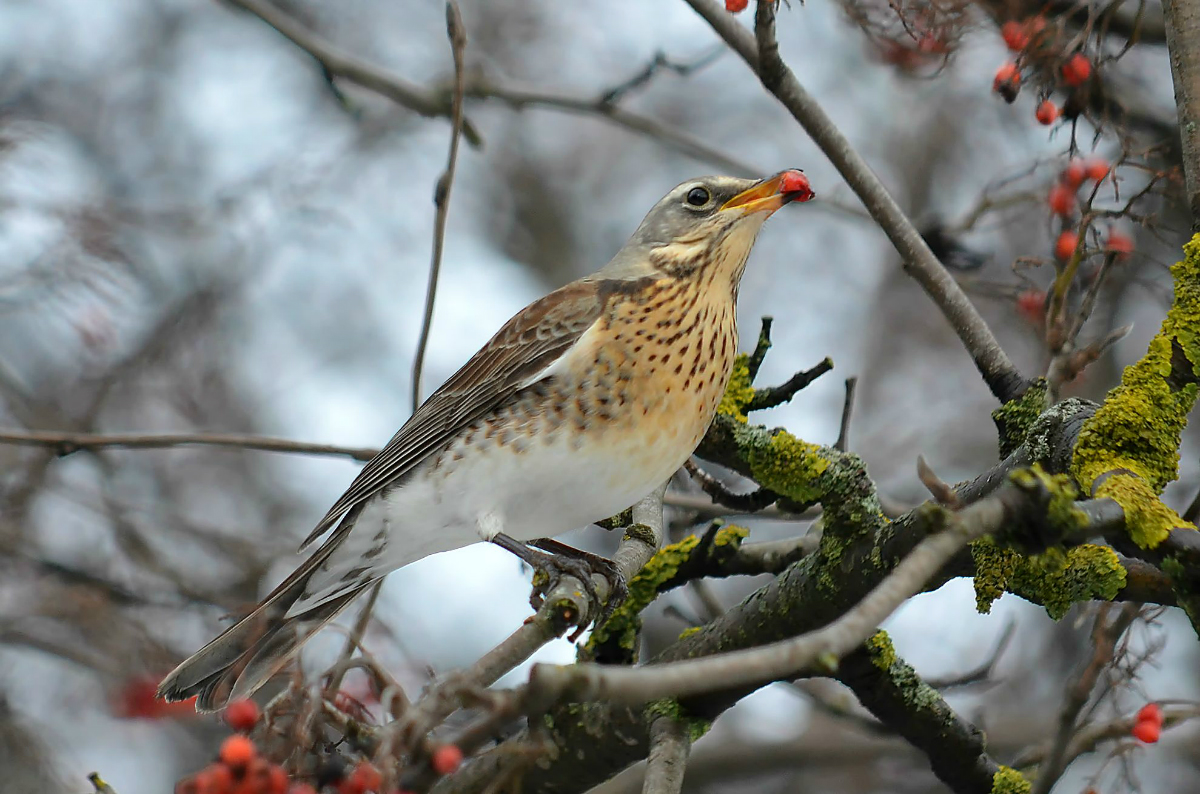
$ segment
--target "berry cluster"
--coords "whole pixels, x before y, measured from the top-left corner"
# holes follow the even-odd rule
[[[1051,212],[1069,223],[1078,209],[1078,191],[1089,181],[1099,183],[1108,177],[1111,171],[1109,163],[1100,158],[1079,159],[1074,157],[1068,164],[1048,194],[1047,201]],[[1055,257],[1061,261],[1069,260],[1079,246],[1079,232],[1072,228],[1065,228],[1058,237],[1054,249]],[[1132,239],[1116,230],[1110,230],[1105,243],[1105,250],[1127,257],[1133,250]]]
[[[1156,743],[1159,739],[1164,719],[1161,707],[1155,703],[1148,703],[1138,711],[1132,731],[1132,735],[1140,741],[1149,744]]]
[[[1043,16],[1036,16],[1023,20],[1009,20],[1001,26],[1001,35],[1008,49],[1016,55],[1016,59],[1000,66],[994,77],[993,90],[1010,103],[1015,102],[1021,86],[1022,67],[1032,61],[1048,67],[1052,62],[1057,67],[1057,84],[1072,91],[1085,85],[1091,78],[1093,70],[1092,62],[1082,52],[1074,52],[1064,58],[1055,51],[1056,35]],[[1051,125],[1063,115],[1063,109],[1044,95],[1035,112],[1035,118],[1043,125]]]
[[[311,781],[290,780],[285,770],[260,755],[258,748],[248,735],[260,721],[259,707],[252,700],[239,700],[228,704],[223,716],[227,725],[238,733],[225,739],[221,745],[216,761],[176,785],[176,794],[337,794],[378,794],[383,791],[384,775],[376,766],[365,760],[350,768],[340,756],[331,757],[313,776]],[[452,774],[460,767],[464,757],[461,749],[453,744],[442,744],[433,749],[429,759],[430,768],[440,776]],[[409,794],[403,789],[391,789],[389,794]]]

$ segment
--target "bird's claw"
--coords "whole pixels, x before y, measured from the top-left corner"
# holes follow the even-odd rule
[[[551,593],[565,575],[572,576],[580,581],[588,598],[587,620],[581,620],[569,639],[574,642],[589,625],[596,626],[602,625],[625,600],[628,593],[628,586],[619,568],[611,561],[601,556],[573,548],[549,539],[538,539],[529,544],[542,550],[544,562],[537,568],[546,575],[545,581],[537,583],[530,600],[535,609],[540,608],[546,594]],[[609,592],[607,600],[602,601],[592,579],[596,573],[607,579]]]

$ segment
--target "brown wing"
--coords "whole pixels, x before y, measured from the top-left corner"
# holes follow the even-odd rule
[[[600,315],[611,289],[601,286],[605,283],[586,279],[565,286],[525,308],[515,316],[456,373],[423,403],[380,453],[370,460],[300,547],[304,549],[347,513],[405,474],[471,424],[523,387],[569,350]]]

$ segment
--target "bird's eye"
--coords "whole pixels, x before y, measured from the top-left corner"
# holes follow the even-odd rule
[[[687,193],[686,200],[688,204],[699,207],[708,203],[710,199],[710,195],[708,190],[702,187],[694,187]]]

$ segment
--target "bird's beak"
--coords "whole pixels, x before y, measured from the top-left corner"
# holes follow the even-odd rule
[[[811,200],[815,195],[806,176],[800,170],[787,170],[759,182],[752,187],[731,199],[722,206],[721,211],[736,209],[744,215],[761,212],[772,213],[788,203],[795,201],[803,202]]]

